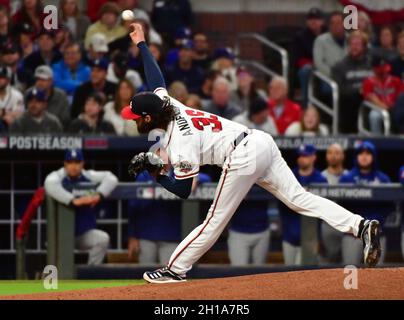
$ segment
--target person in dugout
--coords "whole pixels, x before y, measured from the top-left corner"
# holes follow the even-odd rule
[[[109,245],[109,235],[104,231],[97,229],[96,218],[100,208],[98,204],[114,190],[118,183],[117,177],[109,171],[84,170],[84,153],[78,149],[66,150],[64,162],[64,166],[58,170],[52,172],[45,178],[45,189],[46,193],[59,202],[75,209],[75,245],[79,250],[89,250],[88,265],[97,265],[102,264]],[[84,182],[89,182],[99,185],[93,190],[78,190],[77,185]]]
[[[133,260],[134,254],[138,254],[138,260],[140,264],[166,264],[174,251],[181,239],[182,202],[173,200],[166,201],[162,200],[133,199],[128,201],[128,258]],[[136,182],[140,182],[153,184],[154,180],[148,171],[144,171],[136,177]],[[193,192],[198,185],[208,182],[211,182],[211,178],[206,174],[201,173],[194,179]]]
[[[358,185],[378,185],[391,182],[390,178],[384,173],[378,170],[377,151],[375,145],[369,141],[362,141],[357,145],[355,149],[354,166],[348,173],[343,175],[340,179],[340,184],[346,184],[346,183]],[[387,216],[395,210],[394,205],[384,202],[378,202],[358,201],[354,202],[344,201],[344,206],[349,210],[353,210],[367,219],[379,219],[382,229]],[[345,234],[342,240],[342,259],[344,264],[362,265],[362,241]],[[380,240],[382,248],[382,254],[380,258],[380,264],[384,261],[386,245],[386,239],[382,232]]]
[[[282,203],[280,203],[279,206],[282,228],[282,235],[283,239],[282,243],[282,247],[285,265],[302,265],[302,256],[300,238],[301,240],[301,217]],[[315,163],[317,158],[316,153],[316,148],[310,144],[302,144],[297,150],[297,167],[292,170],[299,183],[303,186],[307,186],[313,183],[327,183],[326,178],[315,167]]]
[[[270,235],[268,211],[268,201],[261,201],[252,200],[242,202],[233,217],[230,223],[229,229],[228,242],[229,257],[231,265],[242,266],[251,264],[256,265],[262,265],[266,263],[270,240]]]

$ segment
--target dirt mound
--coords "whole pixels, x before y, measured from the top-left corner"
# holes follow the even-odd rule
[[[344,280],[347,275],[342,269],[333,269],[287,272],[215,279],[189,281],[189,282],[176,284],[154,285],[150,284],[86,290],[12,296],[7,297],[7,299],[71,299],[80,300],[89,299],[93,300],[108,299],[176,300],[199,299],[281,299],[404,299],[404,268],[383,268],[379,269],[358,269],[358,289],[348,290],[344,288]]]

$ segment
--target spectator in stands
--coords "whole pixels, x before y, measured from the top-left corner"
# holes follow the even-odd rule
[[[282,247],[285,265],[301,265],[301,245],[300,241],[301,237],[301,229],[300,216],[295,214],[296,213],[281,203],[280,203],[279,209],[282,226]],[[309,144],[305,144],[300,146],[297,151],[297,167],[293,169],[293,172],[299,182],[303,186],[307,186],[313,183],[327,183],[327,181],[315,167],[316,157],[316,150],[314,146]]]
[[[363,81],[362,91],[364,99],[374,104],[382,110],[390,111],[394,106],[399,95],[404,92],[404,84],[400,78],[391,75],[391,66],[385,58],[376,56],[372,58],[373,75]],[[370,131],[376,134],[383,134],[383,117],[381,113],[374,110],[370,110],[369,117]]]
[[[21,55],[19,50],[17,46],[13,43],[9,41],[1,50],[0,65],[8,67],[11,72],[10,77],[10,81],[11,85],[17,89],[22,91],[25,87],[23,81],[23,75],[21,71]]]
[[[55,46],[55,32],[44,29],[39,33],[37,40],[38,44],[38,50],[37,50],[25,58],[23,62],[23,70],[25,81],[26,86],[32,86],[35,80],[33,76],[34,72],[38,66],[46,65],[50,66],[55,63],[62,59],[62,56],[58,49]]]
[[[0,6],[0,47],[3,47],[6,43],[10,41],[11,21],[8,10],[5,6],[1,5]]]
[[[20,50],[21,56],[21,58],[25,58],[29,55],[34,52],[34,37],[33,39],[34,30],[30,25],[26,24],[21,24],[23,25],[18,25],[13,28],[13,31],[14,37],[18,46]]]
[[[333,264],[341,262],[341,253],[343,233],[337,231],[325,222],[321,222],[321,243],[323,248],[322,257],[325,263]],[[322,175],[327,179],[329,185],[337,185],[342,175],[349,173],[344,167],[345,154],[341,145],[337,143],[334,143],[329,145],[326,152],[326,157],[327,167],[322,171]]]
[[[392,74],[395,76],[399,77],[404,83],[404,31],[400,32],[397,38],[397,45],[398,57],[391,61],[392,69]]]
[[[200,32],[193,34],[193,41],[194,45],[193,58],[195,65],[199,66],[200,67],[206,72],[210,67],[211,61],[212,63],[212,58],[210,55],[209,44],[208,40],[207,35],[201,32]]]
[[[193,20],[193,14],[191,6],[189,0],[163,0],[161,1],[154,1],[153,5],[151,18],[154,26],[158,32],[162,34],[163,38],[167,39],[170,46],[172,44],[174,35],[176,31],[180,28],[191,27]]]
[[[96,22],[91,25],[87,30],[85,38],[85,48],[88,50],[92,35],[99,32],[104,34],[106,36],[108,43],[126,35],[127,31],[120,23],[119,19],[121,12],[121,10],[117,4],[112,2],[106,2],[100,9],[99,15],[100,19]]]
[[[377,152],[374,144],[368,141],[364,141],[356,146],[355,150],[354,167],[348,173],[343,175],[340,179],[341,184],[346,183],[360,185],[378,185],[391,182],[388,176],[378,169]],[[362,201],[350,202],[346,201],[344,207],[351,211],[356,213],[362,216],[366,219],[375,219],[379,221],[383,230],[384,223],[387,217],[394,209],[394,205],[384,202],[379,203]],[[349,264],[358,265],[362,264],[363,250],[362,242],[350,235],[344,235],[342,242],[342,255],[344,265]],[[379,262],[383,264],[386,245],[386,240],[382,233],[381,239],[382,255]]]
[[[170,85],[168,89],[168,93],[169,95],[177,100],[182,103],[185,104],[187,99],[189,95],[187,88],[184,83],[183,83],[180,81],[175,81]]]
[[[233,91],[237,89],[237,75],[236,77],[237,69],[234,62],[235,56],[233,50],[229,47],[223,47],[221,48],[217,48],[214,53],[213,57],[212,70],[218,71],[220,75],[224,77],[228,80],[230,85],[230,89]]]
[[[81,58],[82,58],[79,45],[76,43],[72,43],[66,47],[63,53],[63,60],[60,61],[52,65],[54,76],[54,80],[55,86],[65,91],[71,101],[77,87],[78,87],[84,82],[88,81],[90,78],[91,71],[89,67],[81,62]]]
[[[205,75],[203,83],[198,92],[198,96],[202,98],[202,104],[206,104],[212,97],[212,90],[213,84],[216,79],[219,75],[218,71],[210,70]]]
[[[253,201],[252,200],[242,202],[231,219],[229,227],[229,233],[227,241],[229,258],[231,265],[235,266],[258,265],[263,265],[266,263],[270,242],[270,234],[268,212],[268,201]]]
[[[34,35],[40,32],[43,27],[43,23],[45,16],[43,9],[42,0],[23,0],[21,8],[14,14],[13,19],[13,25],[20,25],[27,24],[33,28]]]
[[[83,62],[88,65],[90,65],[92,61],[98,60],[101,59],[107,59],[107,56],[109,49],[106,37],[104,34],[100,33],[96,33],[92,35],[89,46],[88,50],[86,50],[86,54],[84,57]]]
[[[47,107],[46,111],[56,116],[59,120],[65,129],[67,127],[70,121],[70,113],[68,100],[67,96],[63,91],[59,89],[54,87],[53,80],[53,72],[51,68],[46,65],[36,67],[34,75],[35,81],[34,87],[45,92],[47,101]]]
[[[83,135],[92,134],[101,135],[105,134],[108,135],[112,135],[116,134],[115,130],[113,126],[110,122],[103,120],[103,108],[105,101],[102,93],[94,92],[87,96],[84,105],[84,109],[82,113],[78,117],[78,118],[72,121],[67,131],[73,134],[79,134]]]
[[[63,130],[62,125],[57,117],[51,114],[46,111],[47,103],[46,95],[45,91],[34,88],[28,92],[26,96],[27,110],[13,122],[10,128],[10,133],[14,133],[26,135],[31,134],[55,134],[62,133]]]
[[[143,82],[141,77],[137,71],[129,68],[129,64],[128,55],[122,52],[116,52],[112,58],[112,63],[110,63],[108,67],[106,79],[110,82],[116,84],[123,79],[127,79],[132,82],[132,84],[139,92],[143,87]]]
[[[227,79],[222,77],[218,77],[213,83],[212,94],[212,99],[210,102],[203,106],[203,110],[220,116],[229,119],[233,118],[242,112],[241,108],[230,101],[230,85]]]
[[[10,83],[11,71],[5,66],[0,66],[0,121],[3,127],[10,127],[13,122],[23,113],[24,109],[24,101],[22,93],[13,87]]]
[[[67,27],[63,25],[59,25],[57,30],[56,28],[55,33],[55,43],[56,47],[60,52],[64,53],[67,47],[76,42],[73,40],[73,36],[70,31]]]
[[[109,246],[109,235],[104,231],[97,229],[97,224],[96,219],[100,209],[99,205],[105,197],[109,196],[118,184],[118,180],[116,176],[109,171],[84,170],[84,157],[82,151],[78,149],[66,150],[64,161],[64,167],[50,173],[45,180],[45,187],[46,193],[60,203],[73,207],[75,211],[75,245],[77,249],[89,251],[88,265],[98,265],[102,264]],[[98,184],[93,190],[87,190],[87,194],[78,195],[73,192],[77,185],[84,182]]]
[[[237,70],[237,80],[238,86],[237,90],[233,91],[231,97],[231,101],[240,106],[244,110],[248,110],[252,101],[260,98],[265,100],[267,97],[262,91],[257,89],[256,86],[255,80],[253,76],[249,70],[243,66],[240,66]]]
[[[202,108],[202,101],[198,95],[194,94],[189,94],[186,101],[185,100],[185,105],[189,107],[194,109],[201,110]]]
[[[387,25],[382,27],[379,32],[378,46],[372,47],[370,51],[371,56],[377,56],[382,58],[388,61],[394,60],[398,55],[395,44],[395,29],[391,26]]]
[[[299,78],[300,85],[302,96],[302,106],[306,108],[308,101],[308,86],[313,66],[313,52],[314,42],[317,37],[323,33],[325,28],[324,23],[324,14],[319,8],[311,8],[306,15],[306,27],[296,34],[293,45],[293,52],[296,66],[298,69],[297,74]]]
[[[317,108],[313,106],[310,106],[306,108],[300,121],[296,121],[288,126],[285,132],[285,136],[329,136],[329,131],[327,126],[321,123],[321,119],[320,114]]]
[[[268,107],[266,101],[258,97],[250,103],[249,109],[238,115],[231,120],[242,124],[246,126],[251,129],[256,129],[261,130],[268,133],[272,135],[277,135],[277,129],[273,118],[268,115]]]
[[[80,85],[76,90],[74,96],[73,102],[71,108],[71,115],[72,119],[76,118],[83,110],[84,105],[87,98],[94,93],[100,93],[104,95],[106,102],[114,100],[116,89],[116,84],[111,82],[106,79],[108,66],[108,61],[105,59],[99,59],[91,62],[91,71],[90,80]]]
[[[362,84],[363,80],[372,75],[371,63],[367,48],[367,40],[366,35],[359,31],[355,31],[350,34],[348,41],[349,51],[346,57],[336,64],[332,69],[332,76],[339,86],[340,102],[339,106],[340,132],[345,133],[357,133],[357,123],[359,107],[363,99],[361,94]]]
[[[74,41],[75,41],[81,44],[83,43],[87,30],[91,23],[89,18],[81,13],[78,4],[78,0],[61,0],[59,4],[60,22],[64,24],[70,31],[73,37]]]
[[[204,77],[204,73],[202,69],[193,64],[193,43],[189,41],[182,44],[180,48],[178,61],[175,65],[168,67],[166,71],[166,75],[167,83],[170,84],[176,81],[181,81],[186,85],[189,92],[196,93],[202,85]]]
[[[127,79],[122,79],[118,84],[115,96],[115,100],[107,103],[104,107],[104,114],[103,119],[109,122],[113,125],[115,130],[118,135],[126,135],[131,136],[138,135],[137,127],[135,122],[126,121],[120,116],[121,111],[125,106],[129,105],[131,100],[136,93],[136,90],[131,81]]]
[[[269,85],[269,95],[268,104],[269,112],[270,116],[274,119],[277,129],[278,133],[283,135],[290,124],[296,121],[300,120],[302,113],[301,107],[296,103],[288,99],[288,88],[287,81],[282,77],[274,77]]]
[[[358,16],[358,30],[362,32],[367,35],[368,40],[368,44],[371,45],[375,43],[376,42],[375,35],[373,29],[372,22],[368,14],[364,11],[359,11]]]
[[[331,68],[338,62],[344,58],[347,49],[344,25],[343,26],[344,17],[341,12],[333,12],[329,18],[329,32],[323,34],[317,37],[314,43],[313,52],[314,64],[315,68],[323,74],[327,76],[331,76]]]
[[[176,30],[174,40],[174,46],[167,52],[165,64],[168,67],[175,65],[178,61],[179,57],[179,53],[180,49],[183,45],[188,43],[192,43],[192,33],[190,29],[186,27],[183,27]]]

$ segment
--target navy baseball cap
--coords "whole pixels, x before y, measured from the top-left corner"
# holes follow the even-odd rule
[[[26,96],[26,100],[29,101],[33,99],[35,99],[38,101],[43,101],[43,102],[47,100],[46,94],[44,90],[36,89],[38,88],[34,88],[29,91],[28,92]]]
[[[315,147],[311,144],[302,144],[297,150],[297,155],[300,156],[310,156],[316,154],[317,151]]]
[[[181,49],[185,49],[192,50],[194,48],[194,44],[192,40],[188,39],[183,39],[181,45],[178,47]]]
[[[103,58],[104,59],[98,59],[90,61],[90,67],[93,68],[99,68],[105,70],[109,69],[108,68],[109,63],[107,59]]]
[[[175,35],[174,38],[177,39],[186,39],[191,37],[192,35],[192,33],[190,29],[186,27],[180,27],[175,31]]]
[[[364,151],[368,151],[372,153],[373,154],[375,153],[376,149],[375,145],[372,142],[368,141],[360,141],[355,147],[355,149],[356,153],[360,153]]]
[[[214,52],[214,59],[225,58],[232,60],[235,58],[235,55],[231,48],[227,47],[223,47],[221,48],[217,48]]]
[[[164,104],[164,101],[155,94],[151,92],[142,92],[135,95],[132,99],[129,106],[124,107],[121,112],[122,119],[130,120],[134,120],[146,115],[157,114],[161,112]]]
[[[79,162],[84,161],[84,158],[82,150],[78,149],[70,149],[66,150],[64,161],[75,161]]]
[[[324,19],[324,15],[323,11],[318,8],[314,7],[307,12],[306,18],[307,20],[312,19]]]

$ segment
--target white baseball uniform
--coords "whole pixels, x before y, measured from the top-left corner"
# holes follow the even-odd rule
[[[200,165],[215,164],[223,168],[213,202],[203,223],[195,228],[178,246],[171,256],[168,266],[173,271],[183,276],[191,269],[193,264],[215,243],[237,208],[250,189],[255,183],[270,192],[290,208],[298,213],[308,216],[322,219],[339,231],[357,235],[360,222],[363,218],[352,213],[331,201],[308,192],[300,185],[282,157],[279,149],[270,135],[258,130],[251,130],[242,125],[209,113],[189,108],[170,97],[172,103],[176,109],[176,118],[169,124],[166,134],[160,141],[160,146],[167,154],[170,162],[173,166],[176,179],[184,179],[198,175]],[[161,98],[168,96],[166,89],[158,87],[154,92]]]

